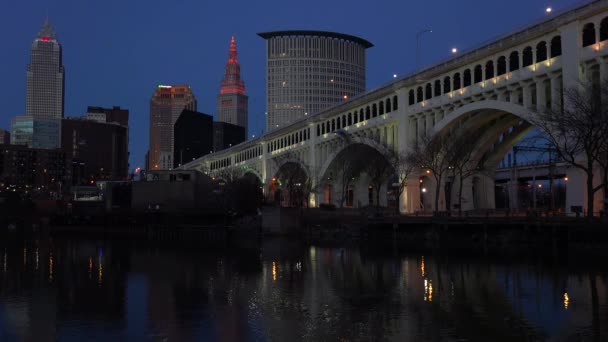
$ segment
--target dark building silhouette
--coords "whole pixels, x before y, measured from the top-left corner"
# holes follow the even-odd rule
[[[182,111],[174,126],[174,161],[173,168],[178,167],[193,160],[209,153],[213,150],[213,117],[206,114],[186,109]]]
[[[72,168],[73,184],[92,184],[99,180],[126,180],[128,176],[128,127],[114,123],[108,123],[91,119],[88,115],[83,118],[67,118],[62,121],[62,148],[72,161]]]
[[[96,114],[105,114],[105,122],[110,123],[117,123],[123,126],[128,126],[129,116],[129,110],[120,108],[120,106],[114,106],[111,108],[105,108],[101,107],[89,106],[87,109],[87,115]]]
[[[3,129],[0,129],[0,144],[10,144],[10,132],[7,131]]]
[[[2,190],[33,193],[42,192],[46,193],[51,192],[59,193],[67,190],[67,186],[71,183],[70,164],[69,156],[59,149],[37,149],[28,147],[24,145],[4,145],[0,150],[0,183],[2,183]]]
[[[213,122],[213,151],[219,151],[225,149],[238,144],[244,142],[246,137],[245,127],[240,126],[227,123],[223,122]]]

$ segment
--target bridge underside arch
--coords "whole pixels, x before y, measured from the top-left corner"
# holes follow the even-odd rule
[[[460,204],[463,210],[490,209],[496,209],[494,175],[501,162],[512,148],[535,128],[534,123],[538,119],[538,114],[519,105],[489,100],[476,102],[459,107],[446,115],[434,128],[431,132],[431,136],[440,135],[449,140],[453,138],[455,142],[460,141],[458,137],[467,136],[472,149],[466,168],[468,174],[462,181],[462,203],[459,203],[460,178],[454,173],[447,171],[441,185],[443,192],[439,210],[456,210]],[[434,192],[427,192],[423,194],[420,188],[420,203],[427,203],[435,198]],[[424,183],[428,184],[427,178]],[[422,207],[415,205],[411,207]]]
[[[276,205],[290,207],[301,207],[307,205],[311,186],[310,178],[307,170],[299,160],[288,160],[280,165],[270,181],[268,185],[268,192],[267,201],[274,203]]]
[[[392,186],[388,184],[394,173],[389,158],[390,153],[387,149],[362,140],[353,140],[346,143],[337,151],[330,156],[320,172],[316,188],[318,204],[332,204],[338,207],[350,207],[355,208],[369,206],[387,206],[395,204],[390,192]]]

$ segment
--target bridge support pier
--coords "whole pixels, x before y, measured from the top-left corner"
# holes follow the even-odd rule
[[[509,208],[510,209],[519,209],[519,190],[518,188],[519,184],[517,180],[510,180],[507,184],[508,188]]]
[[[473,189],[474,187],[473,195],[475,199],[475,209],[495,209],[495,182],[492,176],[482,174],[478,174],[473,177]]]

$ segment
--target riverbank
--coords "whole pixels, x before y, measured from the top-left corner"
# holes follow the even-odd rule
[[[246,241],[250,242],[276,236],[286,236],[316,244],[366,244],[380,246],[398,245],[413,249],[420,248],[428,249],[445,248],[452,250],[505,250],[517,248],[579,249],[583,248],[600,250],[608,249],[608,224],[600,219],[589,222],[585,219],[555,216],[475,216],[461,217],[439,216],[391,216],[374,212],[368,213],[357,211],[327,211],[315,209],[296,209],[272,208],[256,216],[244,217],[229,217],[201,215],[194,213],[173,214],[159,213],[146,213],[79,217],[45,217],[27,216],[18,221],[0,226],[0,233],[31,234],[47,234],[51,236],[119,238],[147,240],[162,240],[191,241],[195,243],[229,243],[233,241]]]

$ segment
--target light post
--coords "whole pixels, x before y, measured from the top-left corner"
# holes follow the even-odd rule
[[[432,33],[432,30],[430,29],[424,29],[417,32],[416,37],[416,69],[418,69],[420,65],[420,39],[423,34],[428,33]]]

